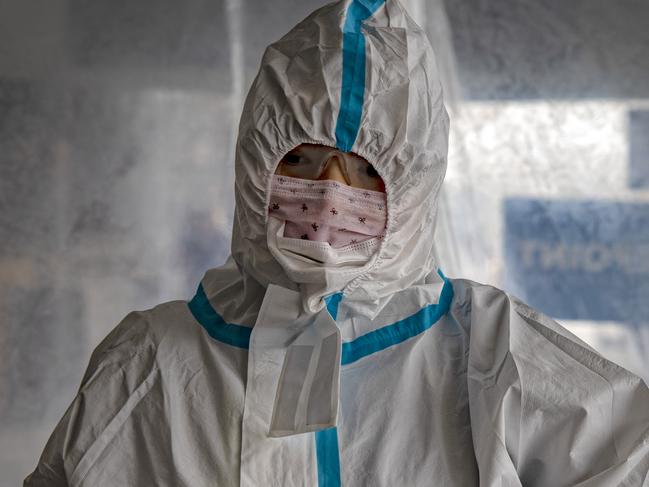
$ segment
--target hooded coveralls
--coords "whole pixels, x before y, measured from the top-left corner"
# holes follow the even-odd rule
[[[499,289],[465,280],[444,278],[435,263],[433,241],[438,194],[445,172],[449,123],[432,48],[425,35],[395,0],[345,0],[321,7],[267,49],[244,106],[236,150],[236,205],[231,257],[223,267],[208,270],[191,302],[175,301],[128,315],[95,349],[77,395],[53,433],[35,471],[26,479],[25,486],[350,486],[646,486],[649,463],[649,390],[639,378],[605,359],[563,327]],[[276,248],[267,215],[271,177],[282,155],[301,143],[315,143],[355,152],[371,162],[386,183],[388,218],[385,236],[365,265],[311,266]]]

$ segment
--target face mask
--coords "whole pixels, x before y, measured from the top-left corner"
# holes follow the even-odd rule
[[[335,249],[358,244],[373,238],[380,238],[384,233],[387,219],[386,200],[386,193],[355,188],[333,181],[317,181],[274,175],[271,185],[271,195],[269,207],[269,216],[282,222],[286,222],[284,230],[284,237],[315,242],[325,242]]]
[[[330,243],[283,237],[286,223],[274,218],[269,218],[268,225],[268,245],[272,253],[282,252],[293,257],[291,267],[295,269],[310,269],[315,264],[323,264],[328,267],[349,266],[347,265],[361,266],[368,262],[370,258],[377,250],[381,241],[378,237],[371,238],[360,243],[352,244],[339,248],[333,248]]]

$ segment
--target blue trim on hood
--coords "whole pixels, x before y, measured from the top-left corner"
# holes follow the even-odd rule
[[[252,328],[239,325],[226,323],[224,319],[217,313],[211,305],[205,293],[201,282],[196,293],[196,294],[188,304],[189,309],[195,318],[206,330],[211,337],[218,341],[243,349],[248,349]]]
[[[366,62],[365,38],[361,30],[362,22],[369,18],[386,0],[354,0],[348,8],[345,22],[343,26],[343,35],[342,52],[343,56],[342,75],[342,84],[340,100],[340,109],[338,115],[335,133],[336,139],[336,147],[345,152],[350,151],[356,139],[359,130],[364,98]]]

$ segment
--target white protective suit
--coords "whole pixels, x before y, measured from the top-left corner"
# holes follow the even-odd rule
[[[78,393],[50,439],[35,471],[25,480],[25,486],[284,486],[455,486],[600,486],[649,486],[649,390],[639,378],[602,357],[555,322],[498,289],[466,280],[444,278],[435,263],[433,243],[438,193],[445,173],[449,124],[433,51],[425,35],[396,0],[346,0],[323,6],[267,49],[243,109],[236,151],[236,207],[231,258],[222,268],[208,270],[191,302],[175,301],[128,315],[95,349]],[[278,243],[281,229],[268,223],[270,178],[283,154],[307,141],[353,151],[372,163],[386,183],[388,218],[386,233],[365,262],[318,265],[287,251]]]

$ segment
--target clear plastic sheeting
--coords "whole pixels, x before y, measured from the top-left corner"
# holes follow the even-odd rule
[[[451,151],[445,187],[445,204],[437,236],[443,243],[441,253],[449,273],[463,275],[482,282],[496,284],[557,319],[600,351],[644,378],[649,379],[648,342],[649,307],[649,191],[630,185],[631,164],[641,166],[649,164],[648,155],[631,151],[629,134],[634,130],[632,114],[646,109],[649,105],[646,100],[584,100],[512,101],[460,103],[452,119]]]
[[[233,149],[241,103],[265,47],[323,2],[283,0],[270,3],[253,0],[153,2],[55,0],[45,3],[13,0],[0,4],[0,374],[0,487],[19,484],[33,468],[47,438],[76,391],[93,347],[132,309],[144,309],[162,301],[191,298],[205,269],[222,263],[228,254],[233,206]],[[442,268],[449,277],[465,277],[503,287],[557,320],[609,358],[649,380],[649,267],[649,31],[645,28],[649,7],[639,0],[572,2],[452,2],[413,0],[405,3],[437,51],[451,122],[449,162],[437,232]]]

